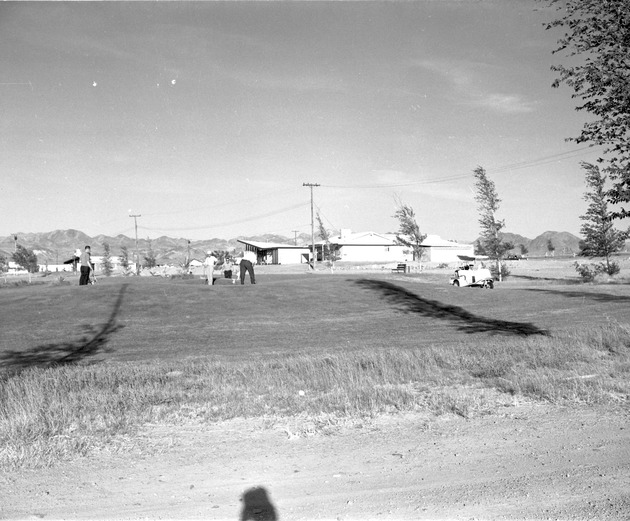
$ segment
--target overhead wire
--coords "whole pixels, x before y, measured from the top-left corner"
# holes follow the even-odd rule
[[[531,160],[514,163],[486,169],[489,173],[495,174],[499,174],[515,170],[548,164],[561,160],[569,159],[578,155],[584,150],[593,147],[589,146],[585,146],[574,150],[545,156]],[[472,176],[469,172],[464,174],[456,174],[444,177],[428,179],[403,183],[371,184],[335,185],[321,184],[322,187],[331,188],[364,189],[398,188],[402,187],[442,183],[459,180],[468,179]]]
[[[221,208],[231,206],[239,206],[245,203],[267,197],[282,195],[290,192],[297,191],[297,188],[293,187],[288,189],[277,190],[262,194],[257,194],[251,197],[239,199],[239,200],[191,208],[161,212],[155,212],[143,213],[144,216],[148,216],[155,217],[153,216],[171,215],[198,211],[212,209]]]
[[[337,230],[340,229],[335,227],[335,226],[321,210],[321,209],[316,203],[315,206],[317,209],[318,215],[326,220],[333,230]]]
[[[219,227],[245,223],[247,222],[272,216],[292,210],[309,205],[311,201],[307,200],[293,205],[255,216],[251,216],[241,219],[234,220],[217,223],[213,223],[210,225],[204,225],[184,227],[168,228],[155,228],[139,225],[138,228],[151,231],[188,231],[195,230],[214,229]]]

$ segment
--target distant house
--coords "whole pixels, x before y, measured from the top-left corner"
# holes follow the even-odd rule
[[[462,244],[440,238],[438,235],[428,235],[421,244],[424,251],[424,259],[429,262],[438,263],[450,263],[459,261],[458,255],[474,256],[474,245]]]
[[[247,251],[252,251],[256,254],[258,264],[294,264],[307,263],[310,249],[308,247],[286,244],[244,240],[245,239],[237,239],[238,242],[242,243]]]
[[[348,229],[342,229],[339,235],[329,238],[329,242],[333,248],[338,249],[338,256],[340,261],[360,262],[399,262],[411,260],[412,256],[409,248],[397,244],[395,236],[390,234],[383,234],[372,232],[363,232],[353,233]],[[321,241],[316,244],[316,249],[320,250],[325,242]]]

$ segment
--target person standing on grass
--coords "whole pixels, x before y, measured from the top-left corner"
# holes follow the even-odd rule
[[[248,272],[250,277],[250,284],[256,284],[255,279],[254,267],[252,266],[257,262],[256,254],[252,251],[246,251],[240,263],[240,279],[241,285],[245,285],[245,273]]]
[[[84,252],[80,256],[80,278],[79,285],[88,285],[90,281],[90,272],[92,271],[91,254],[91,250],[90,246],[85,246]]]
[[[207,280],[207,284],[214,285],[214,280],[215,280],[213,275],[216,263],[218,259],[213,255],[211,251],[207,251],[207,255],[204,263],[204,267],[205,275]]]

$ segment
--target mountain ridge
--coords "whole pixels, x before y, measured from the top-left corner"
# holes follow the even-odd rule
[[[82,250],[85,245],[91,245],[93,255],[101,255],[103,251],[103,243],[109,243],[111,255],[119,255],[121,247],[127,247],[131,257],[135,251],[135,239],[120,234],[114,237],[101,234],[91,237],[77,229],[35,233],[17,233],[18,243],[27,248],[34,250],[41,258],[40,262],[46,260],[51,264],[61,263],[72,255],[77,248]],[[242,246],[237,239],[293,245],[296,244],[304,246],[310,244],[311,238],[310,234],[303,233],[293,238],[272,234],[265,234],[254,236],[240,236],[230,239],[191,240],[161,236],[156,239],[138,238],[138,248],[141,258],[146,255],[150,246],[159,263],[175,262],[183,260],[188,254],[192,258],[203,259],[207,250],[242,250]],[[512,242],[514,246],[513,253],[521,254],[521,243],[527,250],[529,255],[544,255],[549,253],[549,240],[556,255],[578,253],[580,238],[568,232],[546,231],[533,239],[507,232],[503,234],[504,240]],[[15,247],[14,235],[0,237],[0,254],[10,256]]]
[[[122,247],[127,247],[130,257],[135,254],[135,239],[120,234],[114,237],[101,234],[91,237],[79,230],[70,229],[35,233],[19,233],[0,237],[0,254],[10,257],[16,247],[14,237],[18,237],[17,243],[34,251],[38,256],[38,262],[46,261],[50,264],[59,264],[70,258],[77,249],[83,250],[85,245],[91,245],[92,255],[103,255],[103,243],[109,243],[111,255],[119,255]],[[239,236],[230,240],[216,238],[205,240],[191,240],[161,236],[156,239],[138,238],[138,249],[141,260],[151,247],[159,263],[178,262],[182,261],[188,256],[202,260],[208,250],[242,250],[242,243],[237,243],[238,239],[286,244],[296,244],[304,245],[310,242],[311,235],[301,234],[292,239],[273,234],[264,234],[256,236]]]

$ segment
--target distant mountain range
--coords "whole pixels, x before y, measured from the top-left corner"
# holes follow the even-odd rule
[[[18,244],[34,251],[38,256],[38,263],[57,264],[69,259],[77,248],[83,250],[85,245],[91,245],[92,255],[102,255],[104,242],[109,244],[111,254],[115,256],[120,255],[121,247],[126,246],[131,257],[135,251],[135,239],[122,235],[113,237],[102,235],[91,237],[78,230],[71,229],[40,233],[17,233]],[[270,234],[251,237],[240,236],[231,240],[215,239],[199,241],[191,241],[163,236],[156,239],[138,239],[138,248],[141,259],[146,255],[150,245],[159,263],[175,263],[182,262],[190,251],[191,258],[204,259],[206,250],[242,250],[242,245],[236,239],[299,245],[310,243],[310,235],[304,234],[291,238]],[[0,238],[0,253],[8,257],[12,254],[15,248],[15,235]]]
[[[132,256],[135,250],[135,240],[124,235],[113,237],[102,235],[91,237],[78,230],[71,229],[40,233],[17,233],[18,243],[36,252],[40,263],[47,262],[51,264],[61,263],[69,258],[77,248],[82,249],[86,245],[91,245],[93,255],[101,255],[103,251],[103,243],[109,243],[111,255],[119,255],[122,246],[126,246]],[[177,263],[183,261],[189,250],[191,258],[203,259],[207,250],[242,250],[242,245],[237,239],[285,244],[308,245],[311,239],[310,234],[301,234],[293,238],[270,234],[249,237],[241,236],[230,240],[216,239],[197,241],[190,241],[163,236],[156,239],[138,239],[138,247],[141,259],[147,252],[150,244],[159,263]],[[517,234],[503,233],[504,240],[512,242],[515,247],[513,252],[519,254],[521,244],[527,249],[529,255],[543,255],[548,252],[548,243],[550,239],[557,255],[578,253],[580,238],[568,232],[547,231],[532,240]],[[0,238],[0,253],[8,257],[14,251],[15,245],[14,235]]]
[[[511,253],[520,254],[521,252],[520,244],[527,249],[529,255],[544,255],[549,252],[548,246],[550,241],[556,255],[564,255],[580,252],[579,244],[582,239],[568,232],[547,231],[533,239],[530,239],[517,234],[507,233],[503,233],[503,240],[514,243],[514,248]]]

